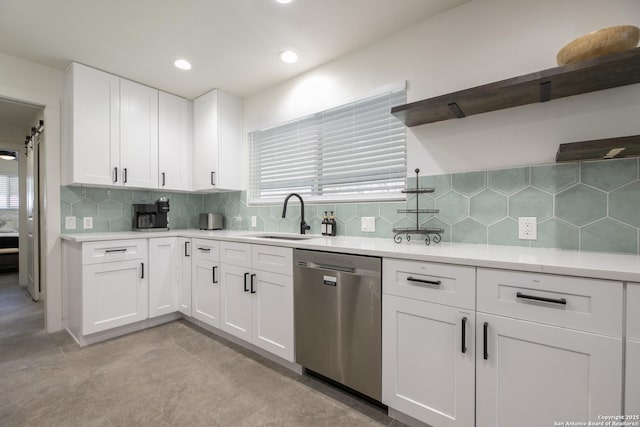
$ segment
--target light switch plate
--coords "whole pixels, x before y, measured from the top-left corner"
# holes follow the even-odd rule
[[[375,217],[361,217],[361,231],[364,232],[375,232]]]
[[[83,228],[86,229],[92,229],[93,227],[93,217],[83,217]]]
[[[76,217],[74,216],[69,216],[65,217],[65,229],[72,230],[72,229],[76,229]]]
[[[251,227],[255,228],[256,226],[257,228],[257,217],[255,216],[251,216]]]

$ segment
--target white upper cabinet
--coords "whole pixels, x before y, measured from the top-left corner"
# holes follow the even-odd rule
[[[145,188],[158,188],[158,90],[120,78],[120,166],[122,170],[122,184],[126,186]]]
[[[72,63],[67,71],[64,102],[65,122],[62,149],[63,169],[63,184],[75,184],[117,186],[123,185],[135,188],[158,188],[158,90],[76,63]]]
[[[73,62],[67,70],[65,83],[63,140],[62,149],[63,166],[62,171],[63,184],[79,184],[114,185],[116,171],[114,168],[119,167],[120,151],[120,79],[116,76]]]
[[[217,189],[234,190],[241,190],[242,125],[242,103],[240,99],[216,89],[201,96],[194,101],[194,169],[193,182],[195,190],[213,190]]]
[[[193,102],[183,98],[163,92],[159,92],[159,142],[158,146],[159,164],[159,188],[169,190],[192,190],[193,118]]]

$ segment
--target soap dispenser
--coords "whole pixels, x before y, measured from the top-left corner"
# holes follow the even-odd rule
[[[329,236],[336,236],[337,232],[337,225],[333,210],[331,211],[328,222],[328,229],[327,231]]]
[[[323,219],[321,225],[321,234],[324,236],[328,235],[328,227],[329,221],[327,211],[324,211],[324,214]]]

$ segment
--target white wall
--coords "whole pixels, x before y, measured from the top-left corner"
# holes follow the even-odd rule
[[[337,105],[359,93],[366,93],[378,87],[403,80],[409,82],[408,101],[414,101],[557,66],[554,58],[561,47],[578,36],[610,25],[629,24],[640,26],[640,0],[538,0],[474,0],[459,7],[436,16],[367,47],[244,100],[244,119],[245,133],[277,124]],[[553,101],[411,128],[408,132],[408,171],[419,166],[426,175],[548,163],[553,163],[559,143],[635,134],[640,133],[640,84]]]
[[[44,107],[45,130],[42,142],[41,167],[46,178],[42,192],[45,203],[42,207],[44,214],[41,220],[41,227],[44,231],[44,242],[41,246],[41,278],[45,291],[45,324],[47,331],[52,332],[62,329],[61,249],[60,244],[60,154],[61,104],[63,90],[64,74],[60,71],[0,53],[0,97],[16,100]]]

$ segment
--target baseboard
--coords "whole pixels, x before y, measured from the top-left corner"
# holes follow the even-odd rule
[[[431,425],[427,424],[416,419],[408,415],[394,409],[388,406],[388,416],[397,420],[411,427],[432,427]]]
[[[166,323],[180,319],[183,317],[181,313],[176,312],[152,318],[115,328],[109,330],[88,335],[82,335],[76,334],[68,328],[66,328],[67,331],[78,344],[82,347],[111,339],[146,329]]]

